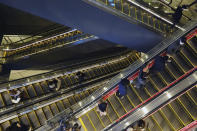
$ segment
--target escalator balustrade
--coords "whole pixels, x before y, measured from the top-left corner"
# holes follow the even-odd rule
[[[125,15],[126,16],[130,19],[134,19],[147,27],[152,29],[156,31],[156,32],[165,33],[172,31],[172,30],[169,24],[158,18],[157,18],[148,12],[140,8],[133,5],[127,1],[125,0],[94,0],[97,2],[102,5],[106,6]]]
[[[96,108],[93,109],[79,117],[79,119],[84,129],[89,131],[96,130],[100,131],[113,122],[117,120],[135,107],[140,104],[171,83],[177,79],[188,71],[193,68],[197,66],[196,42],[195,44],[196,37],[193,37],[187,41],[181,51],[173,55],[170,63],[166,63],[165,69],[161,72],[154,74],[156,75],[150,74],[148,76],[148,80],[144,89],[135,89],[132,84],[127,90],[127,95],[123,99],[119,99],[115,94],[111,95],[106,101],[108,104],[107,116],[101,116],[96,112]],[[193,121],[197,120],[197,113],[196,111],[197,107],[196,103],[197,99],[197,89],[196,87],[186,93],[182,96],[178,98],[146,119],[146,121],[150,121],[150,125],[148,130],[156,130],[154,131],[162,130],[166,130],[164,131],[171,130],[179,130]]]
[[[25,124],[31,125],[34,130],[44,124],[44,122],[61,111],[62,111],[68,107],[64,108],[62,108],[66,105],[72,105],[84,98],[89,94],[92,92],[90,91],[86,91],[86,94],[83,94],[76,97],[75,96],[71,96],[71,98],[67,98],[66,99],[65,101],[69,100],[69,104],[62,104],[65,100],[58,101],[40,109],[26,113],[22,115],[20,115],[15,118],[9,120],[2,123],[1,124],[2,129],[5,130],[9,125],[15,121],[20,121],[25,122]],[[105,64],[90,68],[86,68],[83,72],[86,76],[84,82],[87,81],[92,81],[95,79],[112,74],[112,76],[118,73],[123,69],[127,67],[136,60],[138,59],[137,54],[139,55],[138,53],[134,52],[133,53],[129,53],[129,55],[125,55],[128,57],[123,58],[120,60],[115,60],[111,62]],[[25,86],[26,87],[24,87],[19,88],[24,90],[27,96],[29,101],[35,99],[35,100],[42,96],[45,96],[52,92],[48,92],[48,85],[46,81],[41,82]],[[7,111],[5,110],[11,108],[12,106],[14,110],[14,108],[24,104],[27,104],[26,101],[23,101],[18,104],[15,104],[15,105],[11,102],[11,98],[9,94],[9,90],[7,93],[6,91],[0,93],[0,101],[1,107],[0,114],[3,115],[1,114]],[[65,89],[74,86],[78,85],[79,81],[75,74],[78,72],[73,72],[69,74],[64,76],[59,77],[57,78],[61,80],[62,86],[62,90],[61,88],[60,92]]]

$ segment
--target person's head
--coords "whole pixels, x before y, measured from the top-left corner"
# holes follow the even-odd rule
[[[53,85],[54,84],[53,80],[51,80],[47,83],[49,83],[49,85]]]
[[[143,128],[145,127],[145,121],[143,120],[139,120],[138,123],[138,127]]]
[[[168,56],[164,56],[163,58],[165,62],[166,61],[168,60]]]
[[[121,83],[125,86],[129,86],[130,85],[130,81],[126,78],[125,78],[121,80]]]
[[[186,38],[184,37],[182,37],[179,42],[179,43],[182,47],[185,43],[186,41]]]
[[[76,122],[73,127],[73,129],[77,129],[79,126],[78,122],[77,124]]]

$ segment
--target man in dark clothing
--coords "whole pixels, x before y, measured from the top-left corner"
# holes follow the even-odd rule
[[[83,80],[84,82],[85,76],[86,75],[82,72],[80,71],[76,73],[76,76],[80,84]]]
[[[186,42],[186,38],[184,37],[183,36],[180,40],[172,44],[168,47],[166,51],[168,56],[171,57],[173,56],[171,55],[178,53],[182,48]]]
[[[141,71],[140,72],[138,77],[135,83],[134,87],[138,89],[144,87],[145,86],[148,73],[149,70],[147,68],[146,71],[142,69],[145,69],[143,68],[139,70]]]
[[[60,80],[56,78],[56,79],[51,80],[48,82],[49,90],[50,91],[58,91],[60,89],[61,85],[61,80]]]
[[[150,72],[153,73],[163,71],[165,67],[165,64],[169,57],[167,56],[156,56],[154,65],[151,67]]]
[[[15,122],[11,124],[12,125],[7,128],[6,127],[6,131],[28,131],[32,129],[22,123],[16,122]]]
[[[107,103],[103,101],[102,101],[98,103],[98,106],[97,111],[99,111],[101,116],[104,115],[106,115],[107,111]]]
[[[116,91],[116,96],[117,96],[122,99],[122,97],[123,99],[126,94],[127,94],[127,90],[126,89],[130,84],[129,80],[125,78],[126,79],[121,80],[120,84],[119,82],[119,87],[117,93]]]

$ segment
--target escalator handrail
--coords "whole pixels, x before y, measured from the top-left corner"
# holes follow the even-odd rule
[[[9,46],[6,45],[2,47],[1,47],[3,51],[13,51],[18,50],[24,48],[26,48],[39,43],[45,41],[52,39],[58,36],[72,32],[77,31],[77,29],[73,29],[71,30],[67,30],[63,32],[61,32],[55,35],[45,38],[43,38],[39,40],[33,42],[29,42],[23,45],[7,45]]]
[[[116,87],[121,80],[121,79],[126,78],[132,75],[136,72],[143,66],[147,63],[154,59],[154,57],[161,53],[165,50],[172,44],[176,41],[178,40],[186,34],[187,34],[193,29],[197,26],[197,18],[194,18],[193,20],[189,22],[184,26],[185,30],[186,31],[178,30],[171,35],[173,36],[170,36],[157,45],[147,53],[149,54],[142,57],[142,58],[136,61],[127,68],[120,73],[114,77],[106,84],[105,88],[100,88],[97,90],[90,96],[81,101],[80,100],[80,104],[76,103],[76,104],[72,106],[72,112],[70,109],[66,109],[47,121],[49,123],[56,123],[63,118],[66,119],[68,119],[72,117],[81,112],[85,112],[88,110],[84,110],[87,108],[94,104],[95,104],[105,95],[115,87]],[[43,128],[51,126],[52,125],[45,125]]]
[[[152,96],[147,99],[132,109],[118,119],[109,125],[104,129],[102,130],[109,130],[109,129],[114,127],[117,124],[124,120],[124,123],[126,123],[125,119],[132,114],[134,114],[136,110],[141,109],[149,103],[155,99],[166,91],[174,86],[184,79],[192,74],[196,71],[197,71],[197,66],[188,71],[184,74],[174,81],[172,82],[168,85],[156,93]]]
[[[117,54],[118,53],[108,56],[106,56],[95,59],[91,59],[91,57],[87,57],[87,58],[84,63],[84,61],[77,63],[71,64],[73,65],[66,66],[53,70],[52,71],[40,74],[38,74],[31,76],[23,78],[0,83],[0,92],[7,91],[8,89],[12,89],[17,88],[31,84],[36,83],[40,81],[48,80],[54,78],[56,78],[63,75],[73,73],[71,72],[75,72],[69,70],[73,70],[73,66],[80,65],[85,65],[84,67],[77,69],[74,68],[74,70],[77,71],[84,70],[84,68],[87,68],[87,62],[88,64],[89,62],[88,67],[91,67],[93,65],[98,65],[98,63],[101,66],[108,63],[106,60],[107,58],[110,61],[116,60],[118,56],[118,59],[122,59],[123,57],[127,57],[127,56],[130,51],[130,50],[127,49]],[[103,63],[103,61],[101,63],[101,60],[105,60]],[[63,70],[67,71],[65,72],[61,71]],[[119,58],[120,56],[124,56],[120,58]],[[98,62],[99,60],[99,63]]]

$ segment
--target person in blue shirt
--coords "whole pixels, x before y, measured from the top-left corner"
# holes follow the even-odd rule
[[[149,70],[148,69],[144,70],[143,66],[140,70],[140,72],[138,77],[135,83],[134,87],[138,89],[139,89],[145,86],[148,73]]]
[[[107,105],[109,105],[105,102],[104,101],[100,101],[98,104],[97,111],[99,111],[101,116],[108,114],[107,113]]]
[[[124,97],[127,93],[127,88],[130,84],[129,80],[125,78],[124,80],[123,78],[119,84],[119,87],[117,93],[116,91],[116,96],[122,99],[123,97],[124,99]]]

